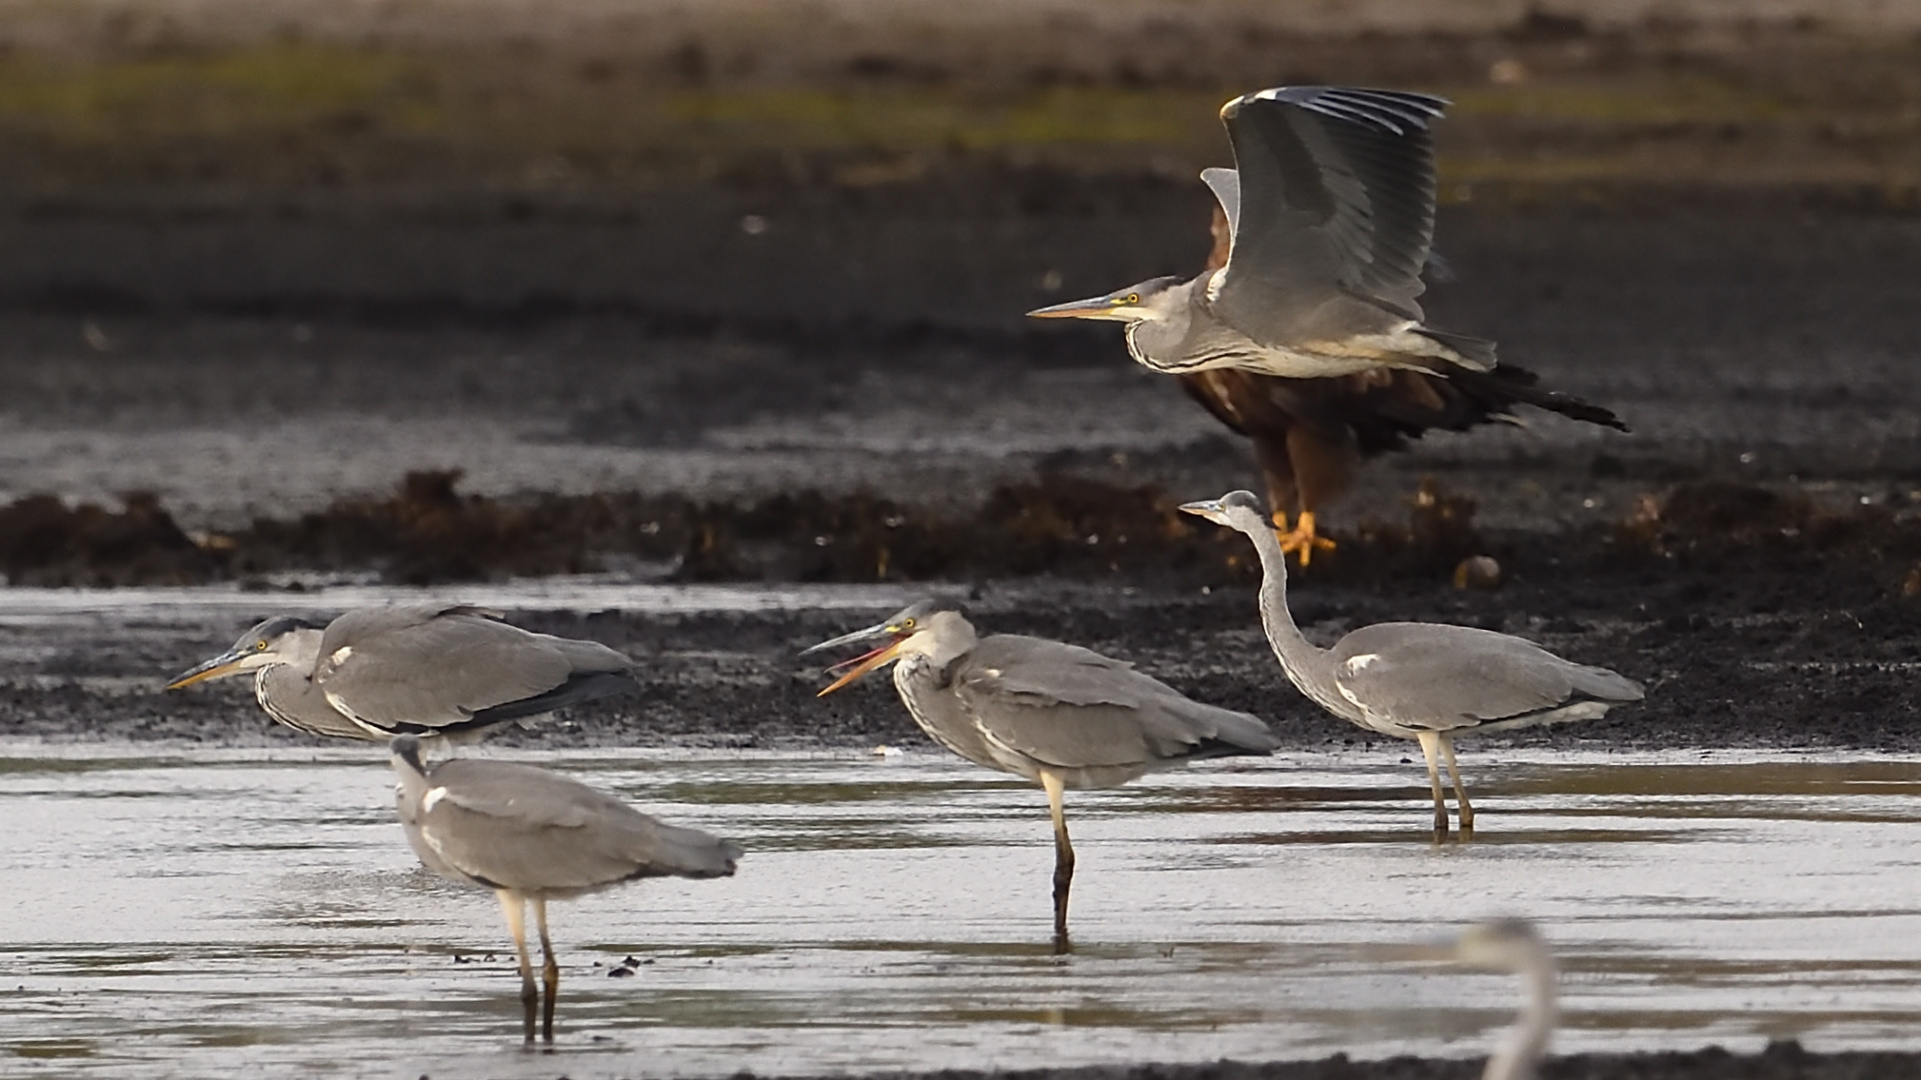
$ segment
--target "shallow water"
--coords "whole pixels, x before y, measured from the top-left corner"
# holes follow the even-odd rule
[[[1078,855],[1072,957],[1049,955],[1050,835],[1039,791],[932,753],[801,757],[621,752],[527,755],[608,788],[662,816],[737,837],[749,852],[733,880],[653,882],[553,906],[563,976],[558,1052],[522,1053],[516,981],[494,899],[420,872],[392,820],[390,775],[377,749],[171,751],[141,747],[0,745],[0,874],[13,901],[0,940],[0,1050],[8,1076],[135,1076],[227,1074],[572,1076],[826,1072],[1134,1061],[1480,1052],[1515,1000],[1510,979],[1380,959],[1373,946],[1428,940],[1464,920],[1512,912],[1540,919],[1564,963],[1563,1051],[1757,1043],[1794,1035],[1816,1048],[1921,1047],[1921,898],[1915,893],[1921,766],[1858,758],[1689,754],[1613,756],[1467,751],[1482,817],[1474,842],[1436,847],[1425,837],[1424,774],[1390,754],[1296,755],[1161,774],[1116,791],[1069,794]],[[627,955],[645,961],[632,979],[606,975]]]

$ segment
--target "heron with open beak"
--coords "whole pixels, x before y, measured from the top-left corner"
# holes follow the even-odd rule
[[[1055,951],[1068,952],[1067,907],[1075,860],[1064,816],[1064,790],[1117,787],[1150,771],[1211,757],[1269,754],[1280,742],[1257,717],[1196,702],[1128,664],[1077,646],[1020,635],[979,635],[957,605],[930,598],[909,606],[881,623],[814,645],[804,655],[847,645],[879,641],[873,650],[833,667],[843,674],[819,693],[823,697],[890,663],[897,692],[915,721],[937,743],[978,765],[1028,778],[1045,790],[1054,825],[1057,857],[1054,879]]]

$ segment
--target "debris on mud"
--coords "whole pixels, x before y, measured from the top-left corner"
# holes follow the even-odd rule
[[[195,544],[149,492],[133,492],[122,496],[123,508],[117,512],[88,502],[70,506],[50,495],[28,495],[0,509],[0,571],[6,583],[23,586],[71,586],[92,587],[193,584],[213,579],[219,572],[219,558]]]
[[[1160,489],[1058,474],[999,487],[971,514],[933,510],[866,493],[832,497],[813,490],[770,496],[745,505],[625,492],[501,499],[459,493],[456,471],[411,472],[389,496],[349,498],[291,520],[259,519],[245,529],[190,540],[150,495],[131,496],[120,514],[91,506],[68,508],[50,496],[31,496],[0,510],[0,563],[13,583],[47,585],[186,584],[290,574],[376,574],[386,582],[409,585],[607,572],[696,581],[865,582],[1053,574],[1072,577],[1188,573],[1213,581],[1256,575],[1259,567],[1244,539],[1181,514],[1177,499]],[[1323,560],[1329,573],[1386,567],[1442,572],[1483,547],[1472,527],[1472,502],[1442,493],[1425,484],[1406,525],[1370,521],[1344,550]]]
[[[1874,503],[1839,509],[1824,508],[1805,493],[1723,481],[1683,483],[1661,496],[1644,495],[1635,511],[1615,528],[1612,541],[1620,554],[1673,559],[1687,566],[1726,565],[1731,561],[1766,561],[1788,570],[1785,559],[1845,558],[1908,569],[1921,559],[1921,516]]]
[[[940,510],[867,493],[831,496],[812,489],[739,503],[627,492],[501,498],[460,493],[458,471],[414,471],[388,496],[349,498],[291,520],[259,518],[245,529],[190,538],[151,494],[129,494],[120,512],[33,494],[0,509],[0,568],[12,584],[48,586],[174,585],[284,577],[374,575],[387,583],[412,585],[597,573],[686,581],[865,582],[999,578],[1047,574],[1073,578],[1179,579],[1213,584],[1258,578],[1258,560],[1243,538],[1180,513],[1177,499],[1161,488],[1062,474],[999,486],[973,511]],[[1300,575],[1331,584],[1418,577],[1478,589],[1499,588],[1536,547],[1556,558],[1587,553],[1624,565],[1729,566],[1841,557],[1875,567],[1895,591],[1921,594],[1921,517],[1875,505],[1825,510],[1804,494],[1719,482],[1692,483],[1642,499],[1636,512],[1608,533],[1560,535],[1541,546],[1532,536],[1485,537],[1474,525],[1474,500],[1424,480],[1404,519],[1365,519]]]

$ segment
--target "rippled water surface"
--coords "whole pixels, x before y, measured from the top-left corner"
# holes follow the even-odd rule
[[[1540,919],[1563,957],[1566,1016],[1556,1049],[1679,1047],[1795,1036],[1818,1048],[1921,1047],[1920,766],[1878,760],[1708,754],[1603,757],[1468,751],[1483,819],[1473,843],[1429,843],[1423,772],[1389,752],[1207,764],[1112,791],[1069,794],[1078,854],[1072,957],[1049,955],[1051,841],[1040,791],[931,753],[797,757],[599,752],[530,757],[608,788],[659,815],[737,837],[749,852],[733,880],[652,882],[552,907],[563,969],[558,1052],[520,1051],[518,982],[495,900],[419,871],[391,816],[391,776],[378,749],[324,749],[310,753],[0,746],[0,873],[10,902],[0,941],[0,1073],[35,1076],[235,1075],[237,1069],[310,1075],[572,1076],[821,1072],[1133,1061],[1480,1052],[1515,1000],[1509,979],[1381,960],[1369,946],[1422,940],[1467,919],[1516,912]],[[606,974],[628,955],[643,961],[634,978]]]

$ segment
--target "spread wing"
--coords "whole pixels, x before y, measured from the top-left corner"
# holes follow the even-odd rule
[[[1074,645],[1014,635],[996,635],[983,639],[952,674],[953,689],[980,728],[994,741],[1042,764],[1066,768],[1141,767],[1188,758],[1235,753],[1265,753],[1278,744],[1256,717],[1192,701],[1167,685],[1135,670],[1131,665]]]
[[[1433,235],[1435,178],[1430,121],[1442,114],[1446,101],[1423,94],[1335,87],[1283,87],[1231,100],[1221,111],[1235,153],[1238,194],[1231,254],[1214,307],[1219,315],[1259,342],[1282,343],[1326,339],[1386,316],[1419,319],[1420,276]]]
[[[1409,728],[1445,731],[1498,723],[1507,725],[1583,701],[1615,703],[1639,700],[1643,692],[1637,684],[1609,670],[1569,662],[1524,639],[1471,627],[1418,623],[1388,623],[1366,627],[1343,638],[1333,649],[1337,689],[1372,715]]]

